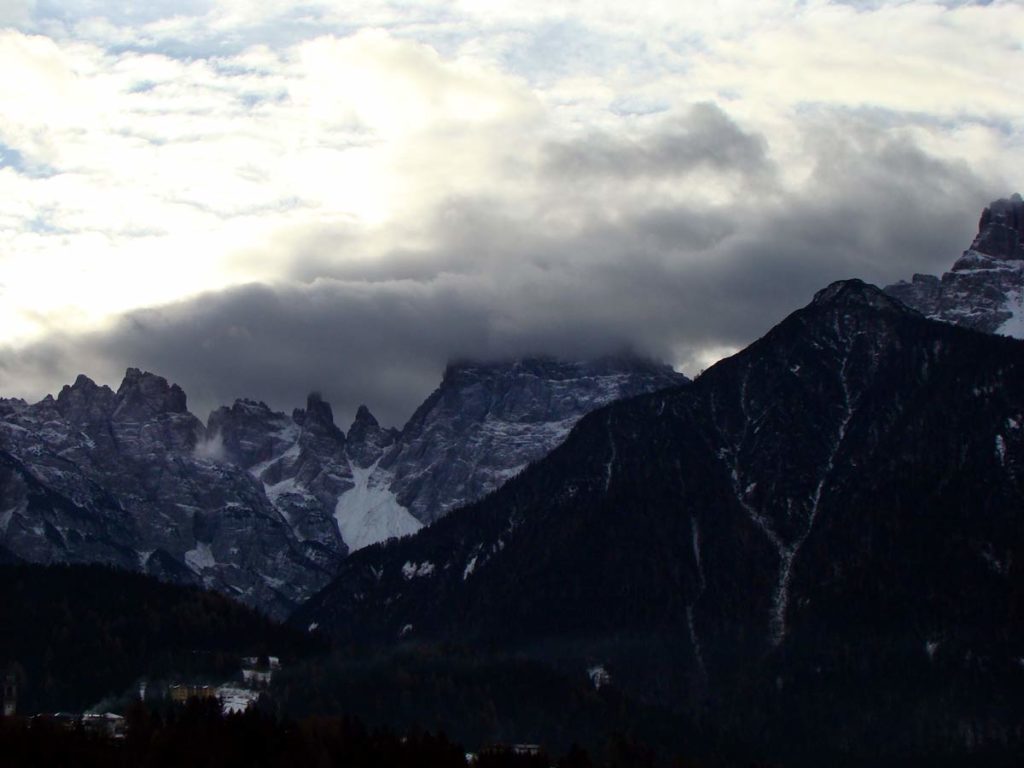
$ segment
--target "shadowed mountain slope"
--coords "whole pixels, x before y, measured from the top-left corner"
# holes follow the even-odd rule
[[[297,627],[316,625],[343,640],[372,643],[452,641],[519,651],[580,671],[600,663],[623,688],[653,701],[712,713],[716,723],[785,744],[789,733],[810,734],[831,748],[939,750],[973,749],[1020,740],[1024,674],[1024,344],[931,321],[870,285],[847,280],[830,286],[746,350],[714,366],[693,384],[620,402],[584,417],[561,447],[494,494],[409,539],[364,550],[345,561],[336,580],[294,615]]]

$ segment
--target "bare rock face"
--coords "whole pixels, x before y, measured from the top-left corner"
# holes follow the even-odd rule
[[[79,375],[73,385],[63,387],[57,398],[57,407],[67,420],[75,424],[95,424],[108,418],[117,406],[117,396],[109,387],[97,385],[85,375]]]
[[[6,549],[31,562],[100,562],[147,573],[171,581],[202,585],[229,594],[276,616],[284,616],[328,575],[307,556],[260,487],[247,473],[206,453],[208,442],[203,424],[187,411],[184,392],[160,377],[130,368],[117,394],[81,376],[57,396],[33,405],[7,400],[0,413],[0,541]]]
[[[272,411],[266,403],[240,398],[231,406],[220,407],[211,413],[207,425],[207,433],[215,441],[219,441],[224,457],[233,463],[249,467],[268,461],[286,449],[294,439],[294,424],[285,414]]]
[[[185,393],[175,384],[170,384],[163,378],[150,373],[145,373],[135,368],[129,368],[118,391],[115,413],[118,419],[123,421],[127,420],[151,418],[166,413],[187,414]]]
[[[296,409],[291,418],[249,400],[212,413],[206,432],[221,437],[226,459],[242,467],[263,484],[266,495],[287,521],[309,557],[328,568],[348,553],[379,541],[411,534],[455,508],[483,497],[559,444],[582,415],[617,399],[686,382],[686,378],[668,367],[630,356],[585,362],[532,359],[487,363],[466,362],[450,365],[439,388],[424,402],[401,431],[383,428],[365,406],[360,407],[346,436],[334,424],[330,407],[314,392],[303,409]]]
[[[560,444],[581,416],[615,400],[684,383],[688,380],[668,367],[629,357],[574,363],[545,359],[528,359],[506,363],[462,363],[449,366],[441,385],[413,415],[397,443],[380,462],[380,469],[393,477],[390,487],[400,504],[426,525],[455,509],[488,494]]]
[[[581,415],[618,398],[686,381],[670,369],[632,358],[586,363],[529,360],[494,364],[463,364],[450,367],[440,388],[423,404],[403,431],[382,428],[366,407],[360,408],[347,436],[335,425],[331,406],[316,392],[290,416],[248,399],[214,410],[205,426],[189,412],[183,390],[154,374],[130,368],[117,392],[83,377],[37,404],[0,399],[0,547],[30,562],[100,562],[144,572],[172,581],[205,585],[281,617],[327,583],[347,553],[380,541],[413,533],[455,507],[484,495],[559,444]]]
[[[1009,198],[996,201],[983,211],[979,224],[979,233],[969,250],[989,255],[1000,260],[1024,260],[1024,201],[1018,193]]]
[[[269,503],[275,508],[306,556],[320,567],[329,570],[348,552],[333,517],[337,496],[353,486],[345,451],[345,435],[335,426],[331,407],[317,393],[311,393],[305,409],[295,409],[291,417],[271,410],[266,404],[240,399],[230,407],[219,408],[211,414],[206,431],[223,445],[224,460],[246,471],[261,488]]]
[[[358,409],[354,420],[348,432],[347,441],[348,454],[354,464],[360,468],[365,468],[369,467],[379,460],[384,453],[396,442],[400,434],[398,430],[382,428],[376,419],[365,405],[361,405]]]
[[[971,246],[940,279],[934,276],[915,274],[910,283],[902,281],[886,288],[887,292],[929,317],[986,332],[1024,338],[1024,201],[1018,193],[1007,199],[997,200],[984,210],[979,222],[979,231]]]

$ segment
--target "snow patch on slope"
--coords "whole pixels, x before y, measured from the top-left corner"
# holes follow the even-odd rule
[[[16,504],[1,513],[0,514],[0,533],[6,533],[12,519],[16,512],[23,513],[27,507],[27,503],[23,503],[21,504]]]
[[[217,561],[213,554],[209,543],[201,542],[197,542],[195,548],[185,552],[184,559],[186,563],[194,572],[199,573],[203,570],[217,566]]]
[[[997,333],[1008,336],[1024,339],[1024,290],[1008,291],[1005,307],[1006,310],[1012,313],[1012,316],[1003,323],[996,331]]]
[[[418,564],[407,561],[403,566],[402,571],[403,575],[406,580],[410,580],[414,578],[429,576],[434,572],[434,563],[427,561]]]
[[[295,477],[289,478],[272,485],[264,484],[264,489],[268,498],[276,508],[278,505],[278,499],[282,496],[288,494],[299,494],[308,496],[305,490],[297,483]],[[282,514],[287,520],[287,515]]]
[[[388,488],[386,482],[378,482],[383,478],[375,477],[377,462],[369,467],[361,468],[350,462],[354,487],[339,496],[335,510],[335,516],[341,536],[350,552],[395,537],[407,536],[419,530],[423,526],[406,508],[399,504],[395,495]]]
[[[299,442],[299,438],[301,431],[300,427],[294,423],[290,423],[276,433],[276,438],[289,446],[286,450],[252,466],[247,470],[254,478],[261,478],[264,472],[271,466],[282,460],[293,460],[298,458],[301,452],[301,446]]]

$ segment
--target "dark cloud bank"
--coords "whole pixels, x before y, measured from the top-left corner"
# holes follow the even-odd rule
[[[443,201],[430,230],[437,247],[368,263],[346,261],[343,232],[307,232],[293,262],[293,281],[278,285],[249,285],[123,316],[108,331],[75,336],[55,335],[29,349],[0,352],[1,394],[39,394],[41,386],[54,390],[81,371],[115,385],[126,366],[144,367],[182,384],[198,414],[241,396],[255,397],[283,410],[301,404],[310,389],[322,390],[343,427],[361,402],[388,424],[400,424],[437,383],[448,359],[469,357],[495,358],[539,353],[575,357],[631,349],[661,357],[695,374],[701,348],[744,346],[833,280],[854,276],[878,283],[946,269],[971,239],[982,205],[1013,190],[995,189],[964,166],[938,161],[910,143],[864,126],[820,121],[804,138],[815,168],[802,193],[783,192],[763,139],[742,130],[715,107],[703,106],[656,132],[627,141],[600,134],[576,146],[550,145],[535,173],[547,183],[553,197],[571,195],[576,185],[654,179],[686,184],[694,171],[714,171],[738,193],[728,205],[624,204],[613,210],[581,202],[582,225],[563,235],[505,213],[499,196]]]

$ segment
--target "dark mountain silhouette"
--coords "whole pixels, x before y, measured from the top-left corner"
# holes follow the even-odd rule
[[[292,621],[302,629],[314,624],[343,641],[378,644],[445,641],[522,653],[579,673],[600,666],[618,686],[648,701],[677,707],[794,761],[838,753],[862,759],[903,754],[951,755],[1021,748],[1024,733],[1024,343],[928,320],[871,285],[847,280],[830,286],[750,347],[713,367],[692,384],[613,404],[582,419],[562,446],[499,491],[408,539],[358,552],[343,564],[335,581],[296,613]]]

